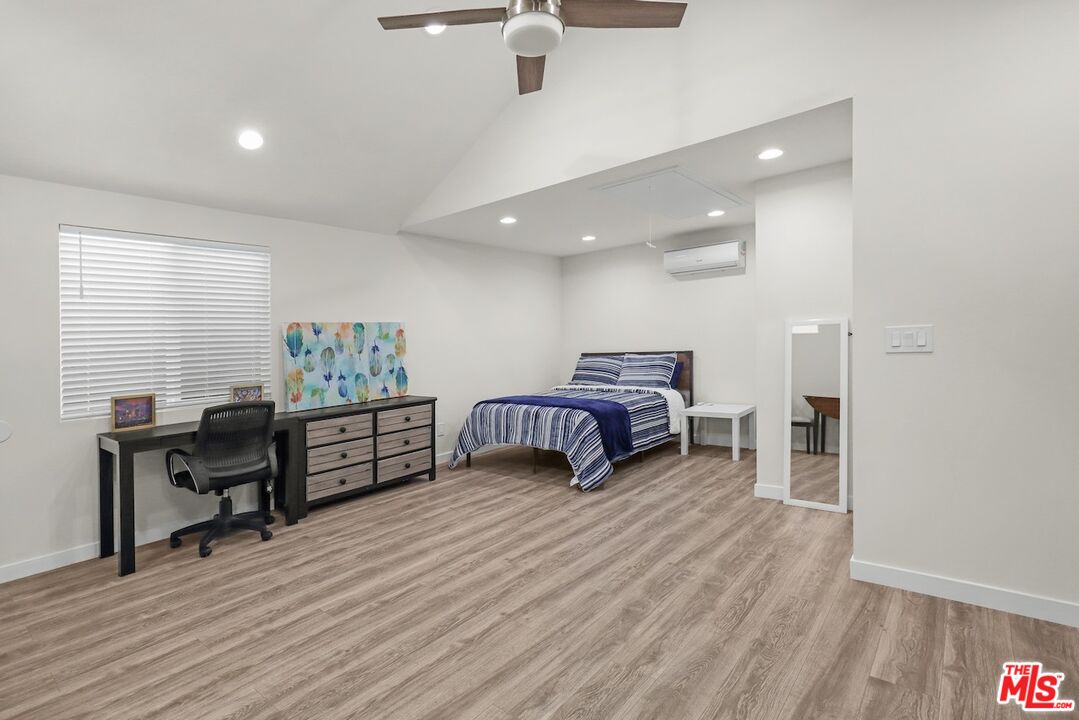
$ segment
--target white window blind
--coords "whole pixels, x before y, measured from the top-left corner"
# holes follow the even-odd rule
[[[227,400],[232,384],[263,383],[268,398],[271,371],[270,258],[269,248],[69,226],[60,226],[61,417],[66,419],[109,415],[111,396],[154,391],[159,409]]]

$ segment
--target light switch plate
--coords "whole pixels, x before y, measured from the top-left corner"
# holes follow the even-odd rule
[[[932,353],[934,349],[934,325],[909,325],[907,326],[889,326],[885,328],[885,351],[890,354],[897,353],[901,354],[910,353]]]
[[[444,437],[446,434],[446,423],[436,423],[436,437]]]

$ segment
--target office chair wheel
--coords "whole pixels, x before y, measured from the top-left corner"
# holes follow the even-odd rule
[[[174,549],[180,547],[182,543],[182,539],[178,537],[170,537],[169,541],[170,547]]]
[[[200,557],[204,558],[208,556],[212,553],[212,547],[206,546],[208,547],[201,547],[200,545],[199,552]]]
[[[268,525],[273,524],[275,520],[274,514],[267,512],[264,517],[264,523]]]
[[[270,530],[260,530],[260,536],[262,541],[267,541],[272,538],[273,534]]]

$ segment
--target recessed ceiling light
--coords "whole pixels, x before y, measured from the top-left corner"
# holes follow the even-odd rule
[[[264,141],[263,137],[258,131],[251,129],[246,129],[241,132],[238,137],[238,142],[243,149],[254,150],[258,149],[263,146]]]
[[[517,223],[517,218],[510,216],[505,217],[501,218],[500,222],[505,225],[511,225]]]
[[[597,237],[593,235],[586,235],[582,237],[582,241],[585,242],[591,242],[596,241]]]
[[[725,215],[725,210],[714,210],[708,213],[708,217],[716,218]]]
[[[425,27],[426,32],[430,35],[435,36],[439,35],[444,32],[447,26],[443,23],[434,22],[427,25]]]
[[[778,158],[784,154],[784,150],[777,148],[770,148],[761,152],[758,156],[759,159],[764,160],[770,160]]]

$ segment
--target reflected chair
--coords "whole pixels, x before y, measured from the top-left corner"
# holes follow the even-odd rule
[[[234,403],[205,408],[197,430],[194,453],[178,449],[168,450],[165,458],[168,477],[173,486],[186,489],[199,494],[213,493],[220,497],[218,514],[211,519],[178,530],[170,534],[170,547],[180,547],[182,536],[205,531],[199,543],[199,555],[204,558],[212,552],[210,543],[234,530],[250,530],[259,532],[264,542],[273,536],[267,525],[274,521],[271,513],[259,511],[234,514],[229,489],[245,484],[257,483],[259,492],[270,492],[278,470],[273,435],[275,405],[272,401]]]
[[[806,434],[806,450],[807,454],[817,454],[816,443],[816,424],[812,419],[797,418],[792,418],[791,427],[805,428]]]

